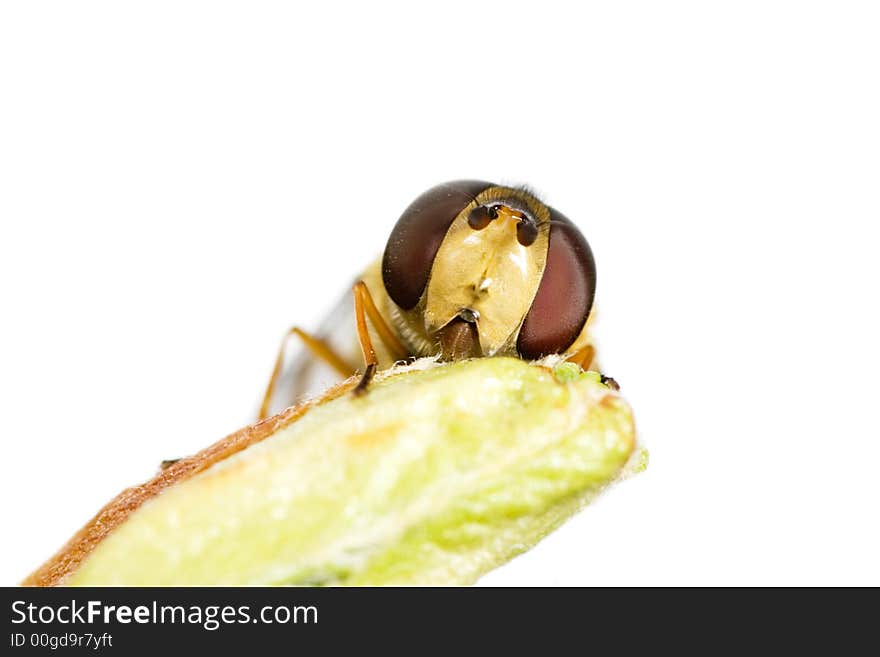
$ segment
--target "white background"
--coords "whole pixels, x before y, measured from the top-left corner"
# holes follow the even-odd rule
[[[363,266],[379,253],[398,214],[420,191],[442,180],[466,177],[530,184],[583,228],[598,259],[601,349],[606,370],[621,382],[652,458],[648,472],[616,488],[531,552],[483,579],[491,584],[880,584],[878,380],[878,222],[880,215],[880,22],[874,3],[827,2],[633,3],[352,3],[195,3],[3,3],[0,14],[0,404],[3,544],[0,583],[14,584],[47,557],[118,490],[149,477],[159,460],[194,451],[251,421],[280,337],[291,322],[313,328]]]

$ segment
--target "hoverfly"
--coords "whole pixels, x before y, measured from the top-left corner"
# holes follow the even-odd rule
[[[596,269],[590,246],[576,226],[557,210],[546,205],[528,190],[471,179],[438,184],[415,199],[404,211],[391,232],[382,257],[375,261],[353,286],[356,339],[365,365],[354,393],[363,394],[376,370],[412,358],[432,356],[445,360],[507,355],[532,360],[558,353],[588,370],[595,353],[587,327],[595,295]],[[352,359],[355,339],[334,347],[327,330],[314,335],[293,326],[283,340],[259,412],[260,419],[267,417],[283,366],[289,336],[298,336],[312,356],[347,378],[359,369]],[[301,377],[309,363],[301,359],[292,376]]]

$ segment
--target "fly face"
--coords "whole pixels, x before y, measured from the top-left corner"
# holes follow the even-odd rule
[[[575,226],[562,215],[526,191],[478,181],[460,181],[437,186],[420,197],[405,211],[392,232],[383,258],[382,275],[385,290],[396,307],[393,312],[398,330],[412,345],[421,345],[418,355],[426,355],[431,345],[449,359],[474,356],[511,355],[534,358],[553,353],[564,353],[575,343],[590,313],[595,285],[595,268],[589,246]]]
[[[425,298],[424,323],[426,333],[437,334],[457,319],[475,324],[480,354],[488,356],[514,352],[516,335],[534,299],[545,267],[549,237],[548,225],[549,215],[546,209],[528,201],[523,193],[494,187],[481,194],[460,213],[449,229],[435,259]]]

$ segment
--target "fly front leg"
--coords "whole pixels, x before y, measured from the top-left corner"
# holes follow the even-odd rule
[[[572,362],[578,364],[583,371],[589,370],[595,359],[595,348],[591,345],[587,345],[567,358],[567,362]],[[621,386],[612,378],[600,373],[600,379],[601,383],[614,390],[619,390]]]
[[[354,390],[354,394],[359,395],[364,394],[378,367],[378,359],[371,340],[367,324],[368,315],[380,339],[395,360],[401,360],[407,357],[409,353],[385,321],[379,312],[366,285],[363,281],[358,281],[353,288],[357,333],[365,364],[365,370],[359,382]]]
[[[581,367],[581,369],[585,371],[589,369],[595,358],[595,349],[592,345],[588,344],[567,358],[567,362],[571,362],[576,364]]]

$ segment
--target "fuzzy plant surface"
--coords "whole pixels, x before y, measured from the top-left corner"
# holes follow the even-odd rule
[[[311,404],[304,412],[260,425],[260,438],[220,458],[202,460],[202,465],[175,464],[181,471],[163,484],[129,489],[125,513],[113,515],[113,501],[52,560],[33,576],[30,583],[82,585],[466,585],[538,542],[639,461],[631,410],[619,393],[603,384],[599,375],[568,364],[536,364],[510,358],[484,358],[448,364],[421,362],[382,374],[362,397],[345,390]]]

